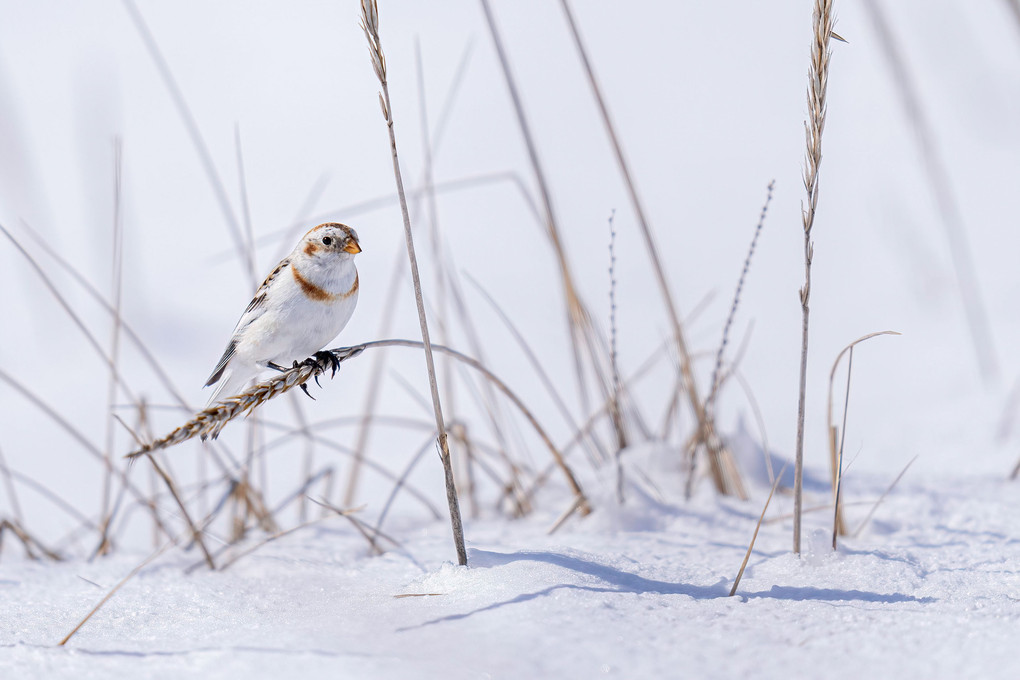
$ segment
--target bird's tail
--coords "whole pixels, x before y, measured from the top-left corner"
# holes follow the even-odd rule
[[[224,371],[212,395],[206,405],[206,409],[217,402],[236,395],[246,390],[250,385],[257,372],[256,370],[239,370],[235,367],[231,366]]]

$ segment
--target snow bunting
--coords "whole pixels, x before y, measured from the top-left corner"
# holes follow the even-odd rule
[[[337,223],[324,223],[308,231],[292,252],[275,267],[258,289],[237,323],[227,347],[206,383],[207,387],[219,382],[209,404],[233,396],[244,390],[264,367],[288,367],[321,349],[338,335],[352,316],[358,299],[359,279],[353,256],[362,251],[356,232],[348,226]]]

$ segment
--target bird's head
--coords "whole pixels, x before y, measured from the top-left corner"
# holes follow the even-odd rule
[[[353,229],[346,225],[338,223],[325,223],[317,226],[306,233],[299,248],[306,255],[314,258],[326,255],[339,255],[343,259],[348,259],[362,251],[357,233]]]

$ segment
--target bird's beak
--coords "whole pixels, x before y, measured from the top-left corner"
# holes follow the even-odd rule
[[[357,254],[363,251],[357,241],[351,240],[343,248],[343,250],[349,253],[353,254]]]

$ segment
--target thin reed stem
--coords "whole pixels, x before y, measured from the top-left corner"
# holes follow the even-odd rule
[[[123,232],[121,204],[122,190],[122,141],[118,138],[114,140],[114,201],[112,251],[112,293],[113,307],[110,352],[110,371],[107,393],[107,417],[104,456],[106,463],[106,473],[103,478],[100,517],[102,530],[96,550],[96,555],[105,555],[110,551],[109,526],[112,516],[110,509],[113,482],[114,416],[113,412],[117,393],[117,367],[120,354],[123,259]]]
[[[864,0],[863,4],[877,34],[879,46],[895,83],[894,90],[899,97],[921,154],[932,196],[938,208],[937,214],[944,227],[959,294],[982,378],[989,384],[997,378],[1000,365],[986,303],[980,287],[962,208],[953,188],[949,163],[939,151],[934,126],[928,113],[931,107],[924,104],[919,90],[880,3],[875,0]],[[1011,0],[1016,18],[1020,18],[1020,7],[1015,0]]]
[[[357,435],[354,458],[348,474],[343,499],[343,506],[351,507],[355,501],[358,483],[372,425],[376,420],[375,412],[383,383],[382,372],[385,365],[385,353],[381,352],[376,355],[365,397],[360,427]],[[432,158],[436,156],[454,103],[465,73],[470,53],[470,44],[463,53],[437,122],[430,147]],[[404,270],[400,266],[400,254],[396,253],[393,271],[389,284],[377,335],[383,337],[387,335],[397,308],[398,285]],[[389,205],[398,196],[390,195],[383,199],[372,199],[355,206],[348,206],[342,213],[347,215],[382,204]],[[412,192],[415,214],[427,192],[420,188]],[[436,195],[445,186],[432,184],[430,192]],[[463,183],[455,182],[447,185],[459,189]],[[475,180],[467,180],[469,185],[474,186]],[[500,175],[495,181],[503,180],[506,176]],[[519,180],[514,184],[522,191]],[[420,182],[423,186],[427,180],[423,177]],[[530,198],[524,193],[526,201]],[[488,177],[483,181],[490,181]]]
[[[239,256],[244,258],[245,248],[245,240],[242,228],[230,203],[224,183],[217,169],[210,150],[202,135],[197,122],[154,36],[133,0],[122,0],[125,8],[156,66],[159,73],[184,124],[228,226]],[[254,279],[256,275],[252,271],[249,278]]]
[[[105,595],[95,606],[58,644],[58,646],[65,646],[68,642],[89,620],[100,609],[131,579],[136,575],[144,568],[164,553],[171,547],[176,544],[177,539],[171,539],[145,559],[132,570],[112,588]]]
[[[834,0],[816,0],[813,15],[813,37],[811,49],[807,95],[809,119],[806,123],[806,150],[804,176],[804,183],[807,195],[806,205],[802,204],[802,219],[804,238],[805,284],[799,291],[802,310],[802,331],[795,461],[793,537],[793,552],[799,555],[801,551],[801,518],[803,503],[803,454],[809,326],[811,279],[811,265],[813,257],[813,243],[811,239],[818,199],[818,174],[822,158],[821,145],[826,113],[826,94],[829,62],[831,54],[829,48],[834,19]]]
[[[579,401],[584,412],[589,412],[589,397],[582,358],[582,350],[587,349],[591,368],[605,397],[609,396],[610,386],[601,360],[605,358],[600,352],[601,348],[592,323],[591,316],[576,287],[562,239],[557,218],[553,206],[551,192],[516,82],[511,71],[509,59],[503,44],[489,1],[481,0],[481,4],[522,136],[541,199],[543,223],[552,245],[559,269],[564,292],[569,335],[572,349]]]
[[[568,1],[560,1],[610,141],[633,208],[671,325],[679,360],[683,388],[689,402],[698,427],[698,445],[705,446],[714,483],[719,493],[736,495],[742,498],[747,497],[739,478],[727,474],[726,470],[736,468],[723,459],[730,459],[731,455],[716,432],[714,419],[701,400],[692,366],[692,361],[679,315],[654,238],[613,123]]]
[[[624,430],[620,406],[620,376],[618,362],[618,346],[616,288],[617,284],[616,275],[616,231],[614,222],[615,210],[613,210],[608,220],[609,232],[609,310],[610,332],[610,358],[612,381],[612,388],[610,396],[610,403],[611,415],[617,435],[617,445],[614,457],[616,466],[617,486],[616,490],[618,503],[623,504],[625,482],[622,461],[622,450],[628,445]]]
[[[381,45],[377,0],[362,0],[362,27],[368,41],[373,67],[381,87],[380,103],[388,131],[395,179],[403,219],[405,240],[418,314],[430,389],[438,434],[438,441],[445,479],[452,531],[459,564],[463,566],[467,564],[467,554],[464,541],[463,526],[454,478],[447,433],[442,409],[418,268],[408,208],[400,168],[387,78],[386,61]]]
[[[761,526],[770,503],[786,469],[785,465],[773,482],[759,518],[757,522],[746,552],[732,586],[729,595],[731,597],[735,595],[738,587],[750,558]]]
[[[873,505],[866,517],[852,534],[856,538],[867,525],[878,508],[884,500],[900,481],[919,456],[919,454],[913,457],[881,495]]]
[[[853,350],[856,345],[875,337],[885,335],[901,335],[895,331],[882,331],[867,334],[855,340],[842,349],[836,358],[830,371],[827,410],[827,430],[830,436],[830,458],[832,462],[832,481],[834,496],[835,513],[833,543],[833,549],[836,550],[836,533],[845,534],[846,530],[841,510],[840,491],[842,474],[843,442],[845,437],[847,405],[849,396],[850,368],[848,365],[847,384],[842,427],[839,444],[836,444],[836,428],[833,422],[833,388],[836,372],[843,356],[849,352],[851,363]]]
[[[853,349],[851,346],[848,357],[847,380],[842,423],[841,427],[837,454],[835,458],[833,489],[834,495],[834,506],[832,540],[832,549],[836,551],[837,547],[838,534],[845,532],[842,515],[841,498],[842,484],[843,458],[848,410],[852,369]]]
[[[722,370],[725,351],[728,344],[730,331],[739,305],[741,295],[760,234],[762,230],[773,195],[775,180],[771,180],[767,187],[767,195],[760,214],[741,272],[728,316],[723,328],[722,339],[717,353],[711,381],[709,394],[706,400],[706,410],[712,415],[717,394],[723,381]]]

